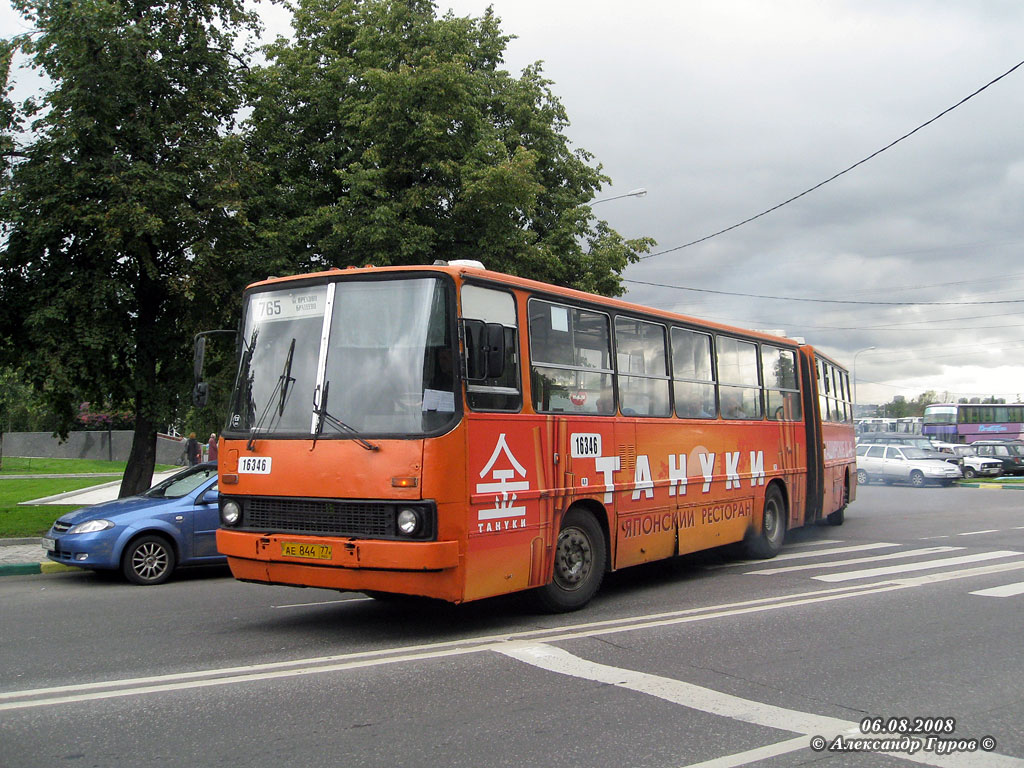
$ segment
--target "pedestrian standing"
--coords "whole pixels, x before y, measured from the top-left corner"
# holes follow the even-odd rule
[[[200,445],[197,440],[194,432],[191,432],[186,443],[186,450],[189,466],[195,466],[201,461],[201,452]]]
[[[218,448],[217,437],[215,433],[211,433],[208,442],[208,461],[215,462],[218,460]]]

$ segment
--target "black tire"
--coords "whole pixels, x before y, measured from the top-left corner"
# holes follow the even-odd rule
[[[845,511],[849,502],[849,484],[847,481],[844,485],[844,495],[841,507],[829,514],[826,518],[827,524],[831,526],[841,526],[845,519]]]
[[[913,470],[910,475],[910,482],[912,486],[920,488],[925,486],[925,479],[923,473],[918,470]]]
[[[963,475],[965,479],[974,479],[977,473],[974,468],[966,465],[963,469]]]
[[[748,557],[759,559],[768,559],[774,557],[780,550],[785,537],[787,515],[784,501],[781,493],[776,486],[772,485],[767,490],[765,495],[762,526],[761,530],[755,534],[749,534],[744,541],[744,550]]]
[[[131,542],[122,555],[121,570],[127,580],[137,585],[157,585],[167,581],[175,567],[176,559],[173,547],[165,537],[155,535],[145,535]]]
[[[603,579],[607,561],[607,553],[604,533],[593,514],[581,508],[572,508],[564,515],[555,548],[553,577],[550,583],[534,591],[533,596],[538,607],[546,612],[555,613],[578,610],[587,604],[597,592]]]
[[[857,481],[859,485],[865,485],[869,484],[870,480],[868,473],[864,470],[857,470]]]

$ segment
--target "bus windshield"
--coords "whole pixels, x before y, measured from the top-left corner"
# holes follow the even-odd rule
[[[456,416],[453,316],[449,291],[442,280],[434,277],[393,280],[349,280],[266,290],[250,294],[245,308],[242,352],[226,433],[280,437],[357,438],[368,436],[416,436],[450,427]]]

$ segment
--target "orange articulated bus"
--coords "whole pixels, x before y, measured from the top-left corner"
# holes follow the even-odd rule
[[[486,270],[474,261],[429,266],[346,269],[258,282],[246,290],[239,342],[238,375],[219,453],[221,525],[216,540],[236,579],[253,582],[432,597],[458,603],[529,589],[544,610],[580,609],[594,595],[607,571],[741,541],[752,557],[774,557],[788,529],[823,520],[839,525],[857,487],[849,376],[841,367],[798,340],[734,328]]]

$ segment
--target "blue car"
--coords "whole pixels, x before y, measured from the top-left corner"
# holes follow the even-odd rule
[[[217,552],[215,536],[219,521],[216,463],[203,463],[178,473],[142,494],[80,509],[62,516],[56,521],[42,542],[49,560],[93,570],[120,570],[130,582],[142,585],[165,583],[177,566],[226,563],[226,558]]]

